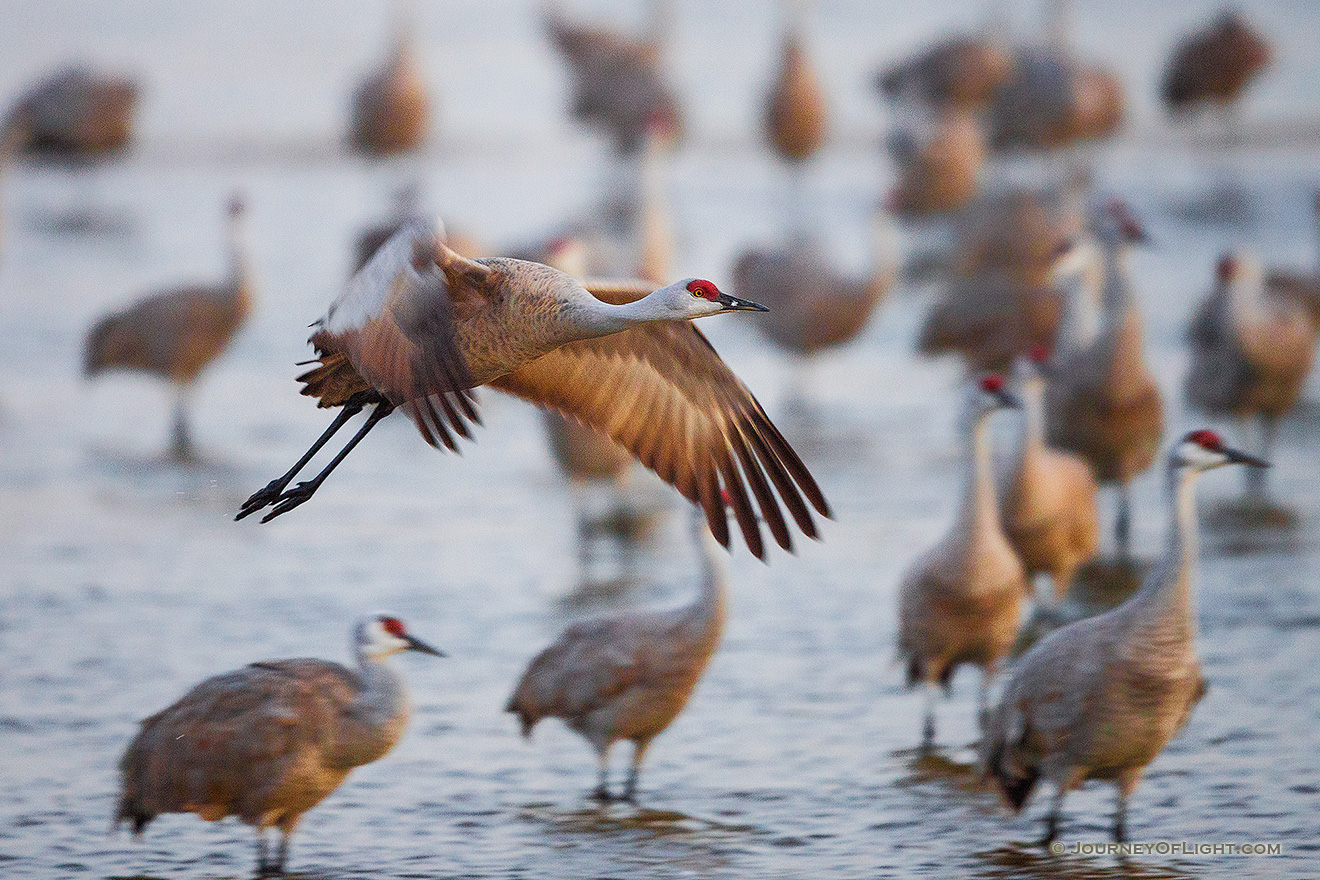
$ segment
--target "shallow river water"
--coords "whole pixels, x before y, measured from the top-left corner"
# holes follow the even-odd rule
[[[305,819],[290,865],[305,877],[1305,877],[1320,869],[1320,380],[1283,428],[1271,485],[1296,522],[1266,531],[1208,526],[1199,583],[1200,650],[1210,688],[1185,730],[1151,766],[1129,812],[1132,840],[1280,843],[1282,856],[1049,856],[1032,846],[1043,804],[1012,818],[973,774],[975,674],[960,675],[940,712],[940,756],[918,760],[921,697],[905,693],[893,658],[897,579],[914,554],[942,534],[956,497],[958,365],[917,360],[911,342],[931,286],[896,288],[857,343],[800,371],[762,343],[741,314],[702,325],[807,460],[836,510],[822,537],[761,564],[740,547],[729,558],[732,593],[727,634],[687,710],[651,748],[639,807],[593,805],[594,760],[584,743],[552,721],[525,744],[502,707],[525,662],[572,618],[606,609],[682,602],[695,587],[695,564],[679,505],[627,562],[632,577],[609,591],[582,589],[572,496],[550,460],[534,410],[491,392],[481,396],[485,425],[460,456],[435,453],[400,415],[380,426],[310,504],[268,526],[231,520],[242,499],[292,462],[329,419],[296,392],[306,328],[340,289],[355,231],[385,213],[398,183],[419,176],[426,203],[496,248],[526,240],[591,204],[603,175],[603,146],[563,121],[564,78],[537,28],[532,1],[418,3],[422,50],[439,99],[438,135],[419,159],[378,164],[344,157],[336,141],[347,90],[387,39],[389,6],[380,3],[6,2],[0,17],[0,96],[62,59],[87,56],[145,77],[140,143],[122,160],[78,171],[27,164],[2,169],[0,275],[0,877],[248,877],[253,855],[248,828],[167,815],[138,840],[107,834],[116,791],[116,763],[136,724],[203,677],[259,659],[307,655],[346,661],[348,624],[361,613],[388,607],[450,658],[400,657],[416,711],[396,752],[361,770]],[[1133,134],[1094,156],[1098,183],[1130,200],[1157,244],[1133,259],[1151,362],[1167,398],[1170,433],[1196,426],[1180,409],[1184,327],[1223,246],[1248,243],[1273,263],[1312,265],[1311,189],[1320,183],[1320,142],[1266,143],[1261,149],[1214,156],[1164,129],[1150,97],[1165,45],[1218,4],[1078,4],[1078,44],[1121,69],[1133,95]],[[787,178],[756,146],[757,96],[773,53],[776,17],[762,1],[677,4],[675,74],[692,106],[691,137],[672,163],[669,191],[679,243],[675,273],[726,281],[736,252],[783,229]],[[119,376],[87,384],[79,374],[81,337],[95,317],[151,289],[222,272],[220,204],[233,186],[248,193],[259,303],[249,326],[204,379],[192,407],[202,461],[183,467],[163,458],[170,399],[156,383]],[[836,106],[839,137],[808,173],[807,214],[845,266],[865,266],[867,217],[891,177],[876,141],[884,121],[865,84],[871,66],[945,27],[974,25],[980,6],[820,0],[812,41]],[[1253,126],[1320,117],[1314,84],[1320,11],[1280,0],[1255,10],[1277,42],[1278,66],[1249,103]],[[1069,797],[1065,841],[1107,841],[1113,789],[1095,785]],[[1235,225],[1199,225],[1186,205],[1227,176],[1247,194],[1248,215]],[[1165,528],[1156,478],[1137,486],[1136,546],[1154,554]],[[1237,475],[1216,472],[1202,481],[1202,509],[1211,514],[1238,491]],[[642,16],[630,3],[601,1],[572,9],[633,24]],[[995,167],[994,179],[1031,169]]]

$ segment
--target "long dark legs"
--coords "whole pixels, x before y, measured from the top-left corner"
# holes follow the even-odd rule
[[[250,496],[234,518],[240,520],[276,501],[284,489],[293,478],[347,421],[363,409],[363,404],[350,402],[342,407],[339,413],[328,428],[312,445],[291,469],[282,476],[271,481],[267,486]]]
[[[1127,483],[1119,483],[1117,487],[1118,497],[1118,511],[1115,526],[1118,559],[1125,561],[1130,559],[1131,505],[1130,491]]]
[[[606,744],[603,748],[598,748],[598,783],[591,795],[594,799],[603,803],[608,802],[613,799],[608,786],[609,776],[609,764],[608,760],[609,748]]]
[[[382,419],[394,409],[394,405],[386,401],[379,401],[364,425],[326,467],[312,480],[300,483],[293,490],[284,490],[296,475],[345,423],[364,408],[366,403],[351,401],[345,405],[329,427],[289,471],[252,495],[243,505],[235,519],[241,519],[275,502],[276,507],[262,519],[265,522],[305,502],[316,490],[329,474],[367,433]]]
[[[1051,803],[1050,811],[1045,820],[1046,829],[1043,838],[1038,842],[1042,846],[1047,847],[1057,838],[1061,819],[1063,802],[1067,791],[1063,785],[1057,785]]]
[[[621,799],[630,802],[635,802],[641,765],[650,741],[635,741],[632,758]]]
[[[179,390],[174,407],[170,451],[171,457],[177,462],[189,462],[194,458],[195,450],[192,442],[188,425],[187,413],[188,405],[188,394],[186,390]]]
[[[922,741],[920,747],[921,754],[926,755],[933,751],[936,733],[935,708],[939,693],[937,684],[932,681],[927,681],[924,686],[925,700],[925,708]]]

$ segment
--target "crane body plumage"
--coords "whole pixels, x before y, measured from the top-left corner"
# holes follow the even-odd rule
[[[669,726],[686,705],[719,642],[726,616],[727,582],[721,563],[698,518],[694,520],[694,538],[702,548],[703,578],[700,591],[692,603],[670,610],[633,612],[575,624],[532,660],[505,708],[518,716],[525,738],[542,718],[557,717],[592,744],[600,763],[600,779],[595,795],[608,800],[608,756],[611,746],[622,739],[633,742],[634,753],[623,796],[633,798],[642,761],[652,739]]]
[[[898,652],[907,665],[907,686],[925,683],[928,695],[922,748],[931,748],[935,734],[933,686],[947,686],[956,668],[964,663],[982,667],[981,706],[985,706],[986,682],[1013,645],[1020,623],[1023,603],[1029,593],[1024,567],[1001,528],[995,493],[987,419],[995,409],[1017,404],[1001,390],[1002,379],[994,375],[982,381],[999,380],[993,389],[979,385],[970,391],[963,416],[965,482],[954,523],[949,532],[911,565],[900,582]]]
[[[253,309],[253,285],[241,226],[245,209],[241,199],[233,197],[228,205],[230,270],[227,280],[216,285],[195,285],[150,296],[125,309],[102,318],[89,331],[84,344],[84,374],[90,377],[109,370],[143,371],[173,384],[177,395],[172,452],[183,460],[192,455],[185,410],[185,399],[202,371],[226,350]]]
[[[802,494],[823,515],[829,508],[808,471],[743,384],[729,370],[689,319],[731,310],[764,308],[723,294],[710,282],[689,278],[661,288],[638,282],[593,285],[591,289],[552,267],[508,258],[465,259],[448,248],[431,223],[405,225],[354,277],[311,336],[321,364],[301,377],[304,393],[318,398],[320,405],[345,408],[294,469],[251,497],[239,513],[240,518],[275,502],[266,520],[302,503],[370,428],[396,406],[405,408],[428,443],[455,448],[454,433],[465,438],[478,415],[469,389],[485,384],[564,413],[609,435],[693,502],[702,504],[716,538],[727,547],[728,529],[721,489],[730,493],[734,515],[752,553],[763,557],[764,550],[749,487],[776,542],[788,550],[792,542],[775,491],[801,530],[814,538],[816,531]],[[370,403],[376,406],[364,427],[318,477],[284,493],[289,480],[349,417]]]
[[[396,745],[408,722],[409,706],[400,676],[383,662],[391,654],[406,650],[440,653],[406,634],[396,618],[377,616],[360,621],[354,629],[357,669],[314,658],[259,662],[203,681],[172,705],[144,720],[120,762],[122,783],[115,823],[130,822],[136,835],[161,813],[188,812],[210,822],[233,816],[257,829],[259,870],[282,869],[289,839],[304,814],[337,788],[353,768],[380,759]],[[264,831],[274,826],[283,834],[277,866],[266,861]]]
[[[1096,482],[1086,462],[1076,456],[1047,447],[1044,438],[1044,383],[1033,357],[1018,359],[1019,395],[1023,403],[1024,417],[1017,447],[1000,491],[1002,520],[1005,532],[1029,574],[1048,573],[1056,600],[1063,597],[1078,566],[1097,552],[1099,533]]]
[[[1054,784],[1055,794],[1044,843],[1056,836],[1062,801],[1068,792],[1089,779],[1114,780],[1120,793],[1113,834],[1118,841],[1124,840],[1126,802],[1146,767],[1184,725],[1205,689],[1195,648],[1196,627],[1194,589],[1198,551],[1194,499],[1195,479],[1201,471],[1233,462],[1263,467],[1263,461],[1227,448],[1210,431],[1191,432],[1171,453],[1168,468],[1169,535],[1164,554],[1136,595],[1112,611],[1074,623],[1053,632],[1020,659],[981,742],[983,768],[1015,811],[1020,810],[1042,778]]]

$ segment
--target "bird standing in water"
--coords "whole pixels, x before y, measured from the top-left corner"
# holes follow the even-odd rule
[[[160,813],[187,812],[213,822],[232,815],[257,829],[258,874],[283,874],[291,837],[304,814],[337,788],[353,768],[378,760],[391,750],[403,733],[410,711],[401,678],[384,661],[405,650],[445,656],[409,634],[400,619],[380,613],[359,621],[352,630],[357,669],[314,658],[259,662],[201,682],[171,706],[145,719],[120,761],[122,781],[115,823],[129,822],[137,835]],[[274,858],[268,856],[266,829],[276,826],[283,835]]]

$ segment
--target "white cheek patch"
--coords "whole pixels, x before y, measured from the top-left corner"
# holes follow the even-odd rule
[[[1203,470],[1219,466],[1228,463],[1228,458],[1223,453],[1211,451],[1194,442],[1189,441],[1182,444],[1178,454],[1181,461],[1198,469]]]

